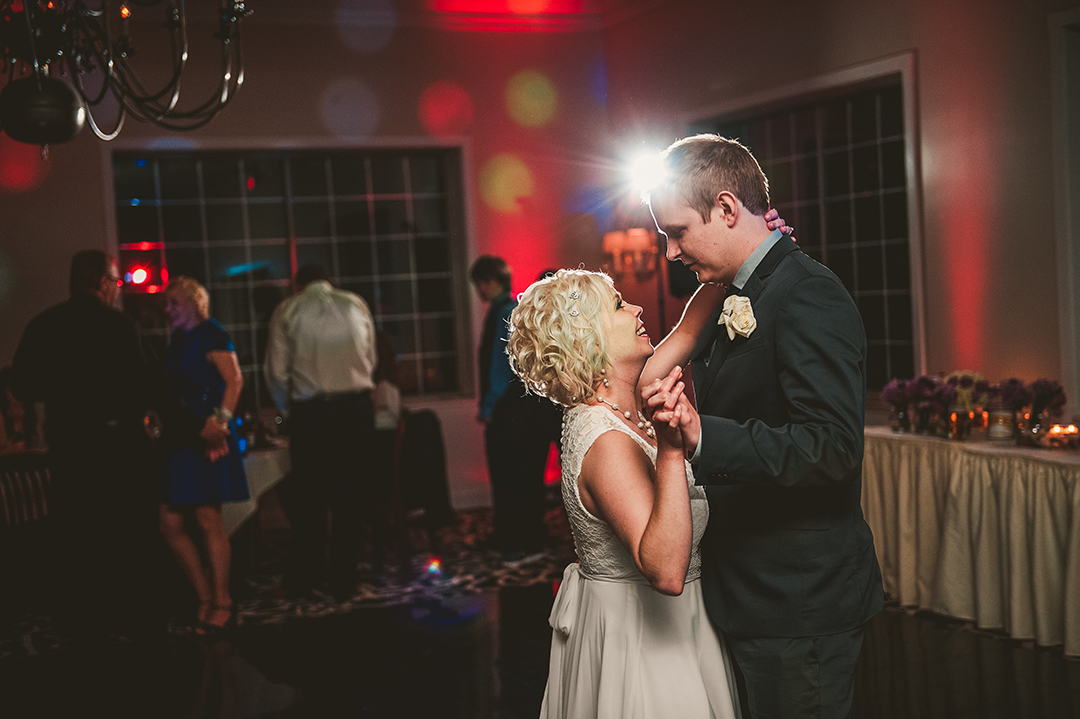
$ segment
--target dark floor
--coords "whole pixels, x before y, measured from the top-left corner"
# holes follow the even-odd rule
[[[486,514],[466,514],[441,550],[439,571],[433,571],[427,554],[414,557],[411,567],[373,581],[348,603],[317,598],[295,603],[276,596],[274,575],[257,566],[245,580],[251,595],[241,603],[240,625],[223,640],[208,641],[173,633],[135,642],[119,637],[87,645],[55,634],[44,617],[25,615],[0,637],[0,717],[212,718],[217,717],[354,717],[521,718],[537,716],[545,683],[550,632],[546,619],[553,599],[553,579],[559,577],[570,545],[556,514],[548,514],[558,538],[544,560],[512,571],[502,567],[495,555],[469,549],[467,543],[485,531]],[[1080,661],[1065,660],[1059,648],[1036,648],[938,617],[890,607],[871,621],[856,676],[856,696],[852,716],[860,719],[963,718],[1080,718]]]

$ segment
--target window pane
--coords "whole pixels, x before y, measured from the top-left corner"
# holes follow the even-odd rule
[[[162,217],[165,243],[176,242],[202,242],[202,219],[200,207],[195,205],[162,206]]]
[[[457,362],[456,357],[442,357],[440,358],[428,358],[423,361],[424,379],[424,389],[428,392],[443,391],[454,389],[457,384]]]
[[[445,205],[443,200],[441,198],[432,200],[418,199],[413,201],[414,229],[416,233],[434,233],[445,232],[447,228],[447,223],[445,215]]]
[[[879,245],[859,246],[856,251],[857,267],[857,290],[862,291],[880,291],[885,289],[882,250]]]
[[[830,247],[828,250],[827,265],[838,277],[849,291],[853,291],[854,269],[854,257],[852,249],[842,248],[839,249]]]
[[[874,140],[877,136],[876,121],[876,91],[870,91],[855,96],[851,103],[851,128],[852,142],[861,142]]]
[[[242,205],[236,204],[227,204],[225,205],[210,205],[206,206],[207,231],[207,237],[210,242],[224,240],[244,240],[243,213]]]
[[[324,201],[316,202],[296,202],[293,206],[293,212],[295,235],[299,238],[323,238],[330,237],[330,216],[329,203]]]
[[[890,295],[887,302],[889,316],[890,334],[893,339],[907,340],[912,337],[913,328],[911,310],[911,301],[910,294],[905,294]]]
[[[413,284],[411,280],[382,282],[377,293],[379,301],[379,314],[409,314],[415,311],[413,296]]]
[[[258,239],[283,238],[287,237],[285,207],[283,203],[261,204],[248,204],[248,212],[250,235],[251,239]]]
[[[889,287],[893,289],[906,289],[910,287],[910,273],[909,248],[906,244],[890,244],[885,247],[886,274]]]
[[[237,198],[241,196],[241,177],[239,164],[236,158],[231,157],[203,159],[203,180],[205,196],[209,198]]]
[[[424,312],[453,310],[453,294],[450,279],[422,279],[418,281],[419,311]]]
[[[862,244],[876,242],[882,240],[880,201],[878,195],[858,198],[854,200],[855,213],[855,241]]]
[[[391,335],[393,339],[395,348],[398,354],[411,354],[419,351],[416,340],[415,331],[415,323],[412,321],[390,321],[384,323],[382,329]]]
[[[397,194],[406,192],[403,162],[399,156],[378,154],[371,157],[372,185],[372,192],[376,194]]]
[[[367,195],[367,186],[365,164],[363,158],[359,156],[347,156],[332,159],[332,167],[333,189],[335,195]]]
[[[246,188],[248,198],[254,198],[285,197],[284,180],[284,161],[280,158],[262,157],[245,160],[244,167],[246,174]]]
[[[779,203],[790,202],[793,198],[792,167],[790,161],[780,161],[771,164],[765,171],[770,184],[770,198],[773,205]]]
[[[337,246],[338,251],[339,271],[341,276],[349,276],[366,277],[374,274],[371,250],[371,242],[367,240],[349,240],[339,242]]]
[[[795,118],[795,150],[800,153],[817,153],[817,114],[812,108],[797,112]]]
[[[450,270],[450,243],[447,237],[424,237],[415,239],[416,259],[416,271],[420,273],[435,272],[444,272]]]
[[[408,240],[379,240],[376,244],[378,265],[377,270],[380,275],[392,275],[407,274],[411,273],[410,252],[410,244]]]
[[[868,345],[866,372],[867,370],[867,387],[879,390],[890,380],[887,367],[887,348],[883,345]]]
[[[319,242],[314,244],[304,243],[302,244],[298,242],[296,246],[296,259],[298,268],[307,265],[316,265],[320,266],[329,273],[333,273],[333,255],[330,243]],[[338,274],[349,274],[344,272]]]
[[[826,214],[825,243],[829,247],[839,244],[846,244],[852,242],[851,213],[851,203],[847,200],[842,200],[826,203],[825,210]]]
[[[159,242],[157,208],[151,205],[122,205],[117,207],[117,226],[118,240],[120,244],[143,242]]]
[[[375,232],[381,234],[408,233],[410,228],[407,219],[407,206],[405,200],[375,200],[374,205]]]
[[[142,157],[135,155],[127,155],[118,153],[114,158],[113,170],[114,174],[115,198],[118,203],[128,202],[132,199],[149,200],[155,199],[153,169],[153,163]]]
[[[902,90],[899,84],[891,87],[880,90],[881,106],[881,137],[898,136],[903,134],[903,105]]]
[[[800,158],[796,164],[796,171],[798,179],[798,184],[796,190],[799,199],[816,199],[819,192],[819,164],[816,156]]]
[[[159,174],[161,186],[161,199],[196,199],[200,197],[196,167],[196,163],[187,158],[162,158],[157,160]]]
[[[248,266],[249,262],[246,248],[242,246],[229,246],[225,247],[211,246],[209,250],[211,281],[226,281],[238,273],[243,273]]]
[[[879,171],[876,145],[854,148],[852,155],[854,192],[873,191],[879,189]]]
[[[248,324],[251,320],[251,312],[247,288],[210,288],[210,314],[228,328],[229,325]]]
[[[906,192],[888,193],[883,195],[883,209],[885,239],[907,238],[908,229],[907,220],[907,211]]]
[[[327,195],[326,162],[324,156],[294,156],[289,160],[291,183],[291,190],[293,197],[321,197]]]
[[[273,311],[276,307],[288,294],[287,288],[282,286],[261,285],[254,287],[252,294],[255,321],[264,325],[260,330],[265,335],[265,324],[269,322]],[[263,349],[265,345],[265,337],[256,343],[256,349],[258,354],[257,361],[261,363],[263,358]]]
[[[409,162],[411,181],[411,191],[415,193],[444,192],[444,186],[443,175],[440,158],[435,155],[414,155],[409,157]]]
[[[882,187],[887,188],[904,188],[906,183],[906,174],[904,150],[904,144],[902,140],[885,143],[881,146],[882,158]]]
[[[421,335],[424,348],[438,349],[453,348],[456,344],[456,323],[451,316],[450,318],[421,319],[420,324]]]
[[[183,275],[193,277],[205,286],[207,282],[205,264],[206,259],[204,251],[200,249],[174,248],[166,247],[166,266],[171,278]]]
[[[848,143],[847,122],[847,103],[843,99],[826,105],[821,108],[821,117],[823,136],[823,143],[825,148],[842,147]]]
[[[913,350],[911,346],[905,344],[898,346],[891,346],[889,349],[889,356],[890,364],[889,373],[891,377],[908,378],[915,376],[915,365],[913,355]]]
[[[275,279],[288,280],[290,275],[290,257],[288,247],[284,244],[276,244],[272,245],[253,245],[249,248],[251,256],[251,269],[248,273],[253,280],[262,280]]]
[[[849,170],[848,155],[847,150],[831,153],[825,155],[825,195],[830,196],[844,195],[850,193]]]
[[[875,295],[860,295],[857,301],[858,308],[862,317],[866,335],[868,341],[883,341],[888,338],[885,320],[885,300],[883,296],[874,294]]]
[[[371,233],[370,228],[367,201],[335,201],[336,231],[338,236],[367,236]]]

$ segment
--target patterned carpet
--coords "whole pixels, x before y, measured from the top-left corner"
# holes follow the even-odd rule
[[[459,597],[509,586],[525,586],[559,581],[566,564],[575,560],[572,541],[564,511],[554,496],[550,496],[545,518],[549,536],[548,545],[542,556],[518,566],[507,566],[497,551],[480,548],[491,533],[492,511],[485,509],[458,512],[456,523],[439,531],[434,552],[425,533],[413,527],[409,529],[409,551],[388,559],[385,571],[373,572],[369,566],[361,565],[362,578],[352,598],[341,600],[319,593],[300,599],[286,598],[281,591],[280,559],[282,547],[267,546],[262,549],[262,561],[241,579],[236,593],[237,625],[242,628],[270,625],[397,605],[444,603]],[[59,633],[47,616],[31,613],[9,618],[0,625],[0,660],[62,650],[71,639]],[[178,619],[170,625],[170,633],[179,634],[185,631],[183,622]],[[115,635],[111,638],[118,643],[129,641],[125,636]]]

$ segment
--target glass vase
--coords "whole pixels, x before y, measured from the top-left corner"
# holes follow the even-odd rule
[[[1014,439],[1015,435],[1015,415],[1010,409],[1000,404],[992,404],[988,409],[986,434],[988,439],[997,441]]]
[[[911,431],[911,418],[907,406],[901,405],[894,405],[890,414],[890,426],[893,432],[902,432],[906,433]]]
[[[915,420],[914,431],[918,434],[934,434],[933,412],[931,408],[918,407],[915,411]]]

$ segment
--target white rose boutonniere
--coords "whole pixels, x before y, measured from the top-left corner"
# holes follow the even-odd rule
[[[726,326],[729,340],[733,340],[737,334],[748,338],[756,328],[757,324],[749,298],[735,295],[726,297],[718,323]]]

